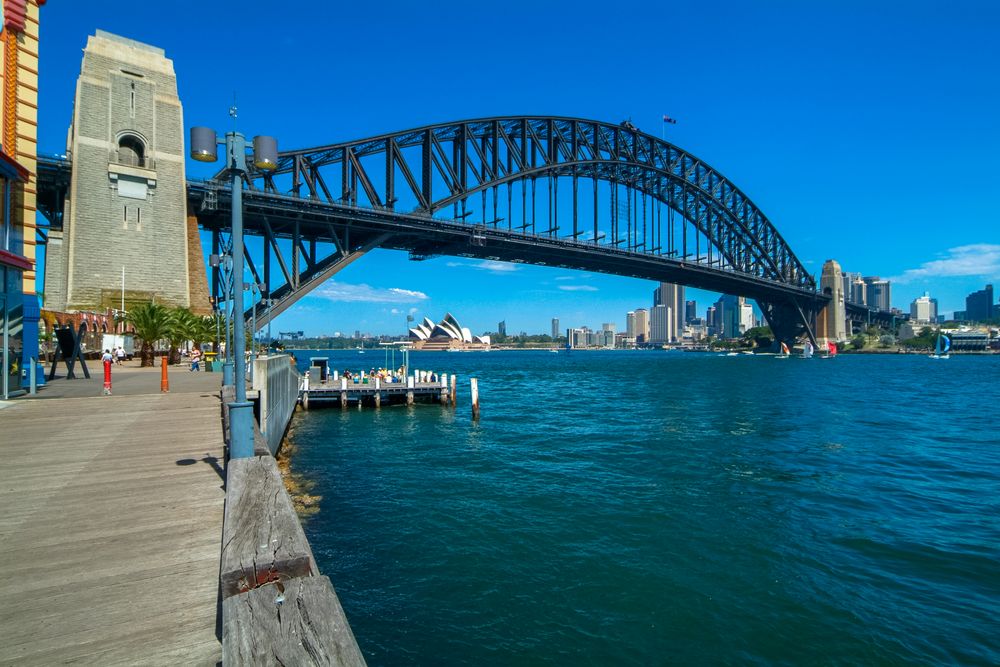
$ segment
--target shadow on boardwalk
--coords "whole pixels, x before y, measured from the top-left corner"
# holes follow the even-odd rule
[[[91,379],[55,379],[36,395],[5,402],[0,410],[0,442],[5,463],[0,470],[0,551],[6,566],[0,589],[4,602],[0,615],[5,638],[0,644],[0,663],[41,664],[80,662],[95,664],[215,664],[222,658],[218,632],[218,582],[224,500],[219,393],[221,373],[190,373],[185,366],[170,367],[170,393],[160,393],[160,369],[140,369],[136,363],[112,369],[113,395],[104,397],[102,364],[90,362]]]

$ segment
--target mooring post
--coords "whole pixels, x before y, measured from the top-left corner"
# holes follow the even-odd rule
[[[448,393],[448,378],[446,374],[439,375],[440,379],[440,395],[439,397],[441,405],[444,406],[448,405],[449,396]]]
[[[302,402],[302,406],[304,410],[308,411],[309,405],[309,395],[308,391],[303,393]]]
[[[303,379],[303,388],[306,393],[308,393],[310,386],[310,375],[309,371],[305,371]]]
[[[457,380],[456,375],[452,374],[450,377],[450,402],[453,407],[457,405]]]
[[[375,379],[375,389],[374,400],[376,408],[380,408],[381,402],[381,378],[377,377]]]
[[[415,378],[412,376],[407,376],[407,381],[406,404],[409,406],[414,404],[414,394]]]
[[[480,414],[478,382],[477,378],[470,378],[470,384],[472,408],[472,417],[474,421],[478,421]]]
[[[168,367],[168,359],[166,355],[161,357],[161,388],[160,386],[161,393],[169,393]]]

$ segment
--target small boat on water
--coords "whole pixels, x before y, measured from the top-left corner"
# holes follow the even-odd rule
[[[814,347],[810,341],[806,341],[803,348],[802,357],[807,359],[813,357]]]
[[[780,344],[780,353],[774,356],[777,358],[786,359],[790,357],[790,350],[786,343],[782,342]]]
[[[936,342],[934,353],[928,356],[934,359],[948,359],[950,355],[948,353],[950,349],[951,345],[950,339],[939,331]]]
[[[836,356],[838,352],[838,348],[836,343],[831,341],[827,343],[827,348],[824,353],[820,355],[820,358],[827,359],[832,358]]]

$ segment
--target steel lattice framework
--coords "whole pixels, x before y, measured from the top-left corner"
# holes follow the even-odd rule
[[[258,238],[247,246],[246,260],[264,300],[250,310],[260,327],[346,266],[374,248],[403,249],[415,260],[444,255],[572,268],[682,284],[756,299],[778,337],[787,340],[804,333],[812,338],[812,317],[828,300],[770,220],[734,183],[699,158],[670,143],[638,130],[629,121],[617,124],[567,117],[528,116],[487,118],[438,124],[364,139],[281,153],[277,170],[270,173],[250,172],[246,181],[244,225],[247,234]],[[221,173],[210,181],[188,181],[189,210],[213,236],[213,253],[227,254],[231,194]],[[223,299],[225,276],[216,269],[211,288],[217,299]],[[55,160],[49,167],[54,187],[68,179]],[[62,221],[55,194],[50,219]]]
[[[469,203],[478,195],[481,199],[480,212],[493,216],[483,224],[540,233],[534,215],[527,217],[527,190],[522,188],[522,223],[515,228],[511,184],[530,182],[534,200],[539,178],[551,186],[547,199],[550,210],[543,236],[579,238],[590,232],[590,240],[649,254],[673,257],[704,256],[709,263],[748,275],[815,291],[815,282],[772,223],[737,186],[705,162],[670,143],[637,130],[628,122],[617,125],[584,119],[557,117],[502,117],[434,125],[346,143],[282,153],[276,172],[256,175],[257,187],[276,194],[281,175],[291,175],[291,193],[328,202],[396,211],[404,198],[410,205],[402,211],[434,215],[453,207],[452,218],[464,220],[470,216]],[[681,215],[695,230],[693,249],[686,239],[663,238],[662,210],[640,211],[652,200]],[[598,181],[611,185],[611,236],[602,236],[599,220]],[[590,179],[595,200],[591,228],[582,222],[579,210],[579,179]],[[569,179],[573,189],[571,221],[563,221],[557,214],[559,181]],[[373,156],[380,158],[374,170],[368,164]],[[504,187],[506,191],[506,218],[499,217],[504,211]]]

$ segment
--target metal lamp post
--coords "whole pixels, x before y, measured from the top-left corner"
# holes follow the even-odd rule
[[[243,298],[244,249],[242,207],[242,179],[247,170],[246,163],[247,144],[244,136],[236,131],[226,133],[224,142],[218,142],[214,129],[192,126],[190,134],[191,157],[197,161],[214,162],[217,158],[217,146],[224,145],[226,152],[226,168],[232,178],[232,257],[234,262],[233,275],[233,353],[228,355],[234,364],[235,401],[229,404],[230,426],[230,454],[232,458],[252,457],[254,453],[252,404],[246,400],[245,329]],[[273,137],[258,136],[253,138],[254,164],[260,170],[274,170],[277,166],[277,143]]]

